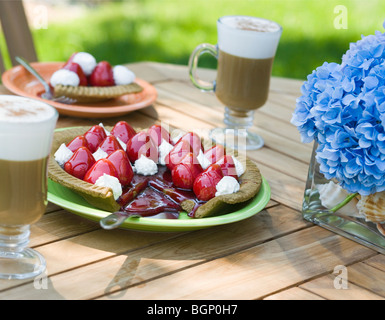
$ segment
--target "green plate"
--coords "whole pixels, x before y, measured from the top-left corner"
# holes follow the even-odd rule
[[[181,213],[179,219],[165,219],[134,217],[127,218],[125,222],[121,225],[121,228],[128,229],[159,232],[169,232],[188,231],[200,229],[236,222],[250,217],[263,210],[270,199],[270,187],[263,177],[260,191],[256,196],[245,204],[239,205],[236,211],[218,216],[199,219],[189,218],[185,212]],[[71,190],[49,179],[48,182],[48,200],[57,205],[70,212],[91,220],[98,222],[111,213],[96,208],[87,203],[82,197]]]

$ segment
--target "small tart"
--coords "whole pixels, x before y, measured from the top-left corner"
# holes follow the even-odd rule
[[[110,188],[97,186],[84,181],[73,176],[64,171],[55,160],[54,154],[62,143],[67,143],[77,136],[82,135],[90,128],[84,127],[79,127],[62,131],[58,131],[54,133],[51,152],[48,165],[48,175],[51,180],[64,186],[74,191],[79,194],[89,203],[97,208],[111,212],[119,210],[120,208],[119,204],[115,201],[112,190]]]
[[[262,185],[262,176],[256,164],[249,159],[238,156],[235,151],[229,148],[226,148],[226,154],[236,156],[241,163],[246,164],[246,169],[242,176],[239,178],[240,190],[236,193],[217,196],[209,200],[198,208],[195,213],[195,218],[201,218],[228,213],[228,211],[234,211],[233,206],[241,204],[242,205],[257,195]],[[204,145],[205,150],[212,146],[212,141],[207,141]],[[186,207],[187,203],[184,206],[182,203],[182,208],[188,212],[190,208]]]
[[[143,88],[138,84],[134,82],[126,85],[120,85],[104,87],[88,86],[79,86],[57,85],[54,87],[54,91],[55,97],[59,97],[63,96],[75,99],[77,102],[84,103],[89,103],[103,101],[118,97],[127,94],[142,92]]]
[[[259,191],[261,187],[262,183],[262,177],[258,168],[252,161],[247,159],[246,162],[246,169],[245,173],[241,176],[240,183],[240,190],[236,193],[217,196],[213,198],[198,208],[195,213],[195,218],[203,218],[208,216],[212,216],[226,213],[234,205],[238,204],[242,204],[247,201],[253,198]]]
[[[96,186],[74,177],[63,170],[54,159],[54,154],[62,143],[67,143],[77,136],[85,133],[90,127],[77,127],[55,132],[54,135],[48,167],[49,178],[53,181],[61,184],[79,194],[89,203],[97,208],[111,212],[117,211],[121,208],[115,200],[112,191],[110,188]],[[246,163],[246,169],[244,173],[240,178],[240,190],[232,194],[217,196],[201,205],[196,211],[194,217],[197,218],[202,218],[234,211],[234,206],[241,205],[255,197],[262,185],[262,176],[256,164],[248,159],[244,159],[243,163]],[[191,212],[194,208],[195,202],[191,200],[187,200],[181,203],[181,208],[187,212]],[[227,154],[235,155],[233,150],[226,149]],[[111,131],[112,127],[107,126],[106,129]],[[206,147],[212,142],[207,141]],[[138,132],[140,129],[135,128]]]

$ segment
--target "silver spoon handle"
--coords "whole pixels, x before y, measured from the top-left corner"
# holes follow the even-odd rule
[[[22,65],[32,74],[41,82],[44,87],[46,92],[50,92],[50,88],[48,84],[33,67],[24,59],[16,55],[15,60],[18,62]]]
[[[101,227],[107,230],[109,230],[117,228],[129,217],[139,217],[141,216],[135,213],[129,213],[121,211],[117,211],[101,219],[100,222]]]

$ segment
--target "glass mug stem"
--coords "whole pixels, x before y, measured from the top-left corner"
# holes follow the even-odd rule
[[[0,225],[0,264],[1,266],[0,279],[24,279],[38,276],[40,274],[46,269],[46,263],[44,257],[40,254],[32,249],[28,248],[27,246],[29,242],[30,230],[30,225],[16,225],[12,226],[4,225]]]
[[[198,62],[199,58],[202,54],[207,53],[218,59],[218,47],[214,45],[206,43],[198,45],[192,53],[189,60],[189,72],[190,78],[193,84],[198,88],[203,91],[211,92],[215,90],[215,81],[211,82],[205,81],[201,79],[197,76],[197,72]]]

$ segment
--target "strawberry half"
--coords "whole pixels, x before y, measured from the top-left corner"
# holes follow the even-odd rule
[[[205,157],[213,164],[226,155],[226,152],[224,146],[220,145],[215,145],[204,152]]]
[[[198,199],[202,201],[207,201],[215,197],[216,190],[216,186],[221,179],[223,178],[223,174],[221,169],[219,165],[213,164],[199,175],[195,180],[193,186],[193,190]]]
[[[126,144],[136,133],[136,132],[127,122],[123,121],[118,121],[120,122],[117,122],[111,131],[111,134],[118,138],[123,142]]]
[[[122,185],[125,186],[130,184],[134,176],[134,172],[127,155],[125,151],[121,149],[119,149],[109,155],[107,158],[113,164],[117,171],[119,180]]]
[[[203,147],[202,142],[200,138],[196,133],[192,132],[189,132],[182,136],[178,142],[183,141],[184,141],[188,142],[194,152],[198,157],[200,150],[203,150]]]
[[[141,132],[138,133],[130,139],[127,143],[126,151],[128,156],[129,160],[133,163],[142,155],[152,160],[156,163],[158,162],[158,150],[157,146],[150,136],[149,136],[147,132]]]
[[[84,135],[84,136],[88,143],[90,151],[93,153],[96,151],[100,144],[107,136],[104,129],[101,126],[97,125],[93,125]]]
[[[169,143],[172,144],[172,141],[169,132],[161,126],[159,125],[152,125],[148,130],[147,132],[157,145],[158,146],[161,144],[163,139]]]
[[[225,155],[214,164],[218,164],[221,168],[222,172],[224,176],[231,176],[238,180],[238,176],[236,171],[236,167],[232,156],[230,155]]]
[[[112,67],[109,62],[105,61],[102,61],[98,63],[89,77],[89,82],[91,86],[114,86],[115,84]]]
[[[106,152],[109,155],[116,151],[120,149],[123,150],[122,146],[120,144],[115,136],[111,135],[109,135],[100,143],[99,148]]]
[[[172,171],[174,167],[181,162],[181,161],[188,153],[193,152],[193,150],[189,143],[186,141],[179,140],[177,143],[165,157],[164,160],[167,167]]]
[[[172,171],[172,180],[175,186],[179,188],[185,189],[192,190],[194,182],[197,177],[203,170],[196,157],[194,153],[190,152],[181,160],[181,162],[174,167]]]
[[[75,152],[78,148],[83,147],[89,148],[88,143],[85,137],[83,136],[78,136],[76,137],[66,145],[72,152]]]
[[[75,72],[78,76],[80,81],[79,84],[81,86],[86,86],[88,85],[88,81],[87,78],[84,73],[83,70],[79,64],[71,61],[70,62],[66,62],[68,63],[64,65],[63,69],[66,69]]]
[[[74,58],[78,52],[74,52],[66,62],[64,65],[64,66],[72,62],[73,62]]]
[[[94,163],[92,167],[88,170],[83,180],[90,183],[94,184],[97,180],[97,179],[105,174],[113,176],[119,179],[119,177],[116,169],[110,160],[103,158]]]
[[[84,147],[79,147],[74,153],[71,157],[64,165],[64,170],[68,173],[77,178],[82,179],[83,179],[87,172],[92,166],[95,162],[95,160],[88,148]]]

